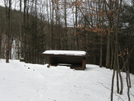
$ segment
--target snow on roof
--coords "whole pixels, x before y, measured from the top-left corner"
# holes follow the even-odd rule
[[[86,54],[86,52],[85,51],[81,51],[67,50],[47,50],[43,52],[43,54],[50,55],[65,55],[78,56],[85,56]]]

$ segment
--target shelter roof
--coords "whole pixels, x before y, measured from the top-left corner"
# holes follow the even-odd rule
[[[42,53],[45,55],[62,55],[75,56],[86,56],[86,51],[82,51],[70,50],[47,50]]]

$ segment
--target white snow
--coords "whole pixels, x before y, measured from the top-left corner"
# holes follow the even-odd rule
[[[49,68],[47,68],[47,64],[45,65],[29,64],[21,62],[17,60],[10,60],[10,63],[5,63],[5,60],[0,60],[0,101],[110,101],[110,92],[111,84],[112,70],[111,70],[104,68],[100,68],[96,65],[86,65],[88,69],[84,70],[73,70],[66,66],[58,66],[56,67],[52,66]],[[125,81],[125,73],[122,73],[123,77],[124,85],[124,91],[123,95],[120,95],[116,93],[116,88],[115,86],[114,95],[114,101],[127,101],[127,89]],[[131,74],[131,79],[132,87],[130,93],[131,101],[134,101],[134,75]]]
[[[56,55],[71,55],[84,56],[86,55],[86,52],[84,51],[80,51],[66,50],[47,50],[43,52],[43,54],[47,54]]]

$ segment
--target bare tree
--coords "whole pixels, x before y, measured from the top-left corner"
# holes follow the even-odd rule
[[[12,0],[7,0],[9,1],[5,0],[4,1],[6,9],[6,13],[7,27],[6,31],[7,39],[6,52],[6,63],[9,63],[10,54],[11,50],[11,43],[12,45],[11,38],[11,10],[12,4]]]

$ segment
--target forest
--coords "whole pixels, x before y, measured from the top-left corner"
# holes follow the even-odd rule
[[[112,80],[111,87],[111,101],[113,101],[114,81],[116,77],[116,81],[117,93],[123,94],[123,89],[122,72],[126,72],[126,82],[128,89],[128,101],[130,101],[130,90],[131,86],[130,73],[134,73],[134,0],[129,1],[125,0],[2,0],[3,5],[0,8],[0,58],[6,60],[7,64],[14,54],[15,59],[20,59],[27,63],[40,64],[44,64],[46,58],[41,54],[46,50],[85,50],[88,54],[87,59],[87,63],[99,65],[101,67],[105,66],[105,67],[113,70]],[[13,48],[16,51],[13,54]]]
[[[24,59],[25,62],[29,63],[33,63],[44,64],[44,57],[42,54],[42,52],[49,49],[56,50],[85,50],[88,54],[87,59],[87,63],[96,64],[100,66],[100,67],[105,66],[106,68],[115,69],[119,71],[126,71],[134,73],[134,68],[133,70],[134,62],[134,0],[131,1],[131,2],[123,0],[43,0],[3,0],[3,6],[0,7],[0,58],[6,59],[7,64],[11,58],[12,54],[12,49],[13,47],[16,51],[15,59]]]

